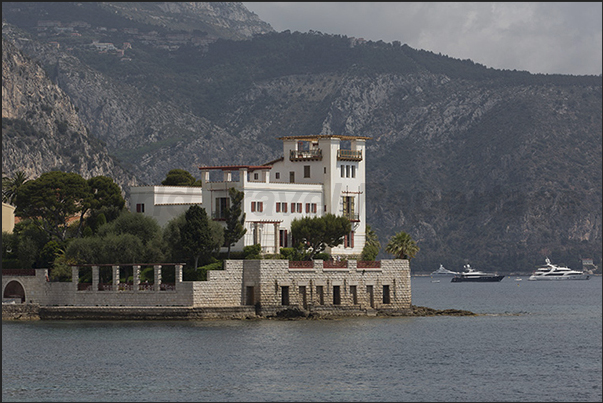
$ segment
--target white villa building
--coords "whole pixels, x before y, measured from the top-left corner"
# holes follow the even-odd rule
[[[333,256],[352,257],[360,255],[365,243],[366,220],[365,199],[365,173],[366,151],[365,142],[371,138],[342,135],[318,135],[314,136],[294,136],[282,137],[284,156],[263,165],[200,166],[202,187],[158,186],[131,187],[130,211],[146,214],[155,218],[162,227],[170,220],[185,211],[192,205],[200,205],[216,221],[224,220],[224,212],[230,201],[228,189],[232,187],[244,193],[243,211],[245,215],[246,234],[231,250],[242,250],[244,246],[260,244],[264,253],[278,253],[281,247],[292,247],[290,231],[292,220],[306,216],[318,217],[328,213],[349,218],[352,224],[352,232],[346,236],[344,244],[326,251]]]

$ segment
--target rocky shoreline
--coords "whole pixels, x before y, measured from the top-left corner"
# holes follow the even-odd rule
[[[309,311],[297,308],[287,308],[268,316],[257,315],[254,307],[208,308],[166,307],[50,307],[24,303],[26,304],[2,304],[2,320],[209,320],[213,319],[222,320],[235,319],[239,320],[252,319],[291,320],[306,319],[335,319],[364,316],[371,317],[416,317],[439,316],[477,316],[473,312],[464,310],[452,309],[439,310],[431,308],[411,305],[411,309],[401,310],[332,310],[328,308],[318,311]]]

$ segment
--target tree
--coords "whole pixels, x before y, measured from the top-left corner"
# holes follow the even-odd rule
[[[165,179],[161,183],[162,185],[167,186],[200,186],[200,181],[194,178],[194,176],[187,171],[182,169],[171,169],[168,173]]]
[[[368,225],[366,227],[366,239],[364,247],[361,254],[361,260],[366,261],[373,261],[378,254],[381,246],[377,235],[373,229]]]
[[[12,204],[15,198],[20,187],[29,180],[27,175],[22,171],[16,171],[12,178],[7,176],[2,176],[2,201],[9,204]]]
[[[124,210],[117,219],[100,227],[96,235],[71,240],[65,252],[65,259],[73,262],[93,264],[159,262],[165,258],[162,249],[161,228],[154,218]]]
[[[205,209],[193,204],[185,213],[185,222],[180,232],[181,241],[183,250],[194,262],[194,267],[197,268],[200,260],[204,262],[208,261],[212,253],[219,249],[220,246],[224,244],[224,240],[223,229],[221,225],[209,220]]]
[[[55,171],[50,171],[42,174],[39,178],[25,182],[17,191],[16,204],[16,215],[23,218],[29,218],[43,230],[60,241],[65,241],[70,220],[74,217],[79,215],[75,236],[81,236],[84,217],[91,209],[97,209],[108,206],[123,208],[125,203],[118,185],[114,184],[110,178],[104,177],[98,177],[92,178],[87,181],[78,174]]]
[[[396,258],[401,259],[410,259],[414,258],[419,249],[414,240],[410,236],[410,235],[404,232],[400,232],[393,236],[386,247],[386,252],[393,254]]]
[[[291,226],[291,232],[294,239],[308,252],[308,259],[312,260],[316,254],[323,252],[328,247],[334,247],[342,244],[345,236],[351,232],[351,223],[346,217],[334,215],[330,213],[320,217],[304,217],[300,219],[293,219]]]
[[[125,201],[121,193],[121,189],[111,178],[104,176],[99,176],[88,179],[88,184],[92,193],[92,199],[90,207],[91,209],[98,210],[104,207],[115,207],[120,210],[125,206]]]
[[[244,197],[244,192],[236,190],[234,187],[229,189],[230,203],[230,207],[225,211],[226,226],[224,233],[224,242],[228,249],[227,258],[228,260],[230,257],[231,246],[234,246],[245,234],[247,230],[244,226],[245,218],[245,213],[242,213],[242,204]]]

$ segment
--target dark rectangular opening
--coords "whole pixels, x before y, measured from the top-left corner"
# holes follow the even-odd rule
[[[282,301],[282,305],[290,305],[289,298],[289,286],[283,286],[281,287]]]
[[[383,303],[386,304],[390,304],[390,286],[388,285],[383,285]]]
[[[323,286],[317,286],[316,289],[317,295],[319,299],[319,303],[320,305],[324,305],[324,295]]]
[[[352,299],[352,303],[354,304],[358,304],[357,293],[357,286],[353,285],[354,286],[350,286],[350,292]]]
[[[307,309],[307,293],[306,286],[299,286],[299,293],[301,297],[303,309]]]
[[[254,287],[252,286],[247,286],[246,289],[246,305],[253,305],[255,304]]]
[[[333,304],[336,305],[340,305],[341,303],[341,297],[340,286],[333,286]]]

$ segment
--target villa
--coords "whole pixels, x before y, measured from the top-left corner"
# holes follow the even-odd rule
[[[365,243],[366,220],[365,199],[366,148],[365,143],[368,137],[331,135],[280,137],[283,142],[283,157],[261,165],[200,166],[202,187],[166,186],[144,186],[131,188],[130,211],[150,215],[162,226],[195,204],[202,206],[214,221],[224,220],[225,212],[231,202],[227,190],[232,187],[244,193],[244,206],[246,234],[231,250],[243,250],[244,246],[260,244],[262,253],[279,253],[281,247],[292,246],[290,228],[293,220],[304,216],[317,217],[327,213],[347,217],[352,224],[352,231],[346,236],[342,245],[325,251],[331,255],[346,258],[360,255]]]

